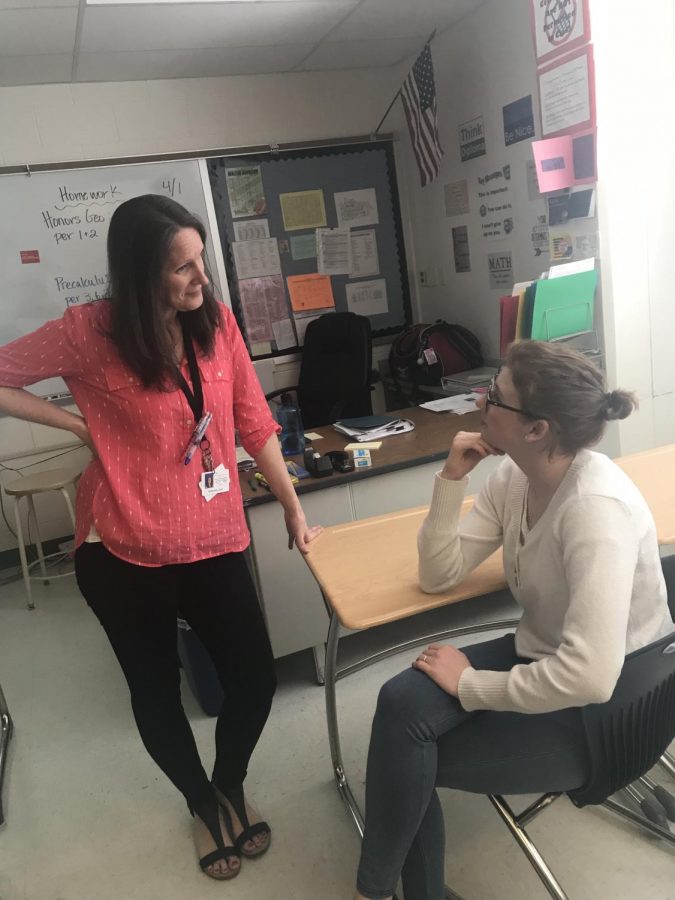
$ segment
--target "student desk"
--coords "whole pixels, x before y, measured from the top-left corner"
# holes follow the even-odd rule
[[[333,475],[319,479],[309,478],[302,480],[297,487],[308,522],[329,527],[430,502],[433,485],[433,475],[447,455],[454,435],[460,430],[476,430],[479,426],[479,412],[459,416],[449,413],[435,413],[419,408],[398,410],[394,415],[408,418],[415,422],[415,431],[385,438],[380,449],[372,453],[373,466],[350,473]],[[242,472],[240,481],[247,520],[252,537],[250,558],[275,657],[279,657],[308,648],[314,649],[318,678],[322,681],[323,649],[329,622],[317,584],[297,551],[288,551],[282,509],[273,496],[260,487],[255,491],[250,487],[248,473]],[[322,454],[329,450],[342,449],[350,440],[328,426],[315,429],[322,439],[313,442],[314,449]]]
[[[336,679],[361,666],[338,672],[336,663],[340,627],[364,629],[412,616],[433,608],[479,597],[505,588],[501,549],[470,574],[460,585],[443,594],[425,595],[417,585],[417,555],[416,536],[428,507],[419,507],[331,527],[312,545],[305,559],[321,589],[330,618],[326,656],[325,686],[328,733],[335,778],[339,792],[359,832],[363,836],[363,819],[346,777],[340,747],[335,695]],[[660,544],[675,543],[675,444],[615,460],[642,490],[654,516]],[[515,627],[519,618],[503,618],[503,611],[514,612],[505,604],[498,607],[499,619],[489,622],[470,622],[472,615],[469,611],[458,627],[424,638],[424,642],[500,628]],[[472,497],[464,501],[464,515],[473,504]],[[367,662],[383,658],[383,652]],[[421,643],[415,639],[409,646]]]

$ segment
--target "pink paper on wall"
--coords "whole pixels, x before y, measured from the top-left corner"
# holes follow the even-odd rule
[[[558,137],[532,142],[533,153],[540,192],[544,193],[558,190],[572,186],[575,180],[573,161],[572,137],[568,135],[563,135]]]
[[[559,190],[573,186],[592,183],[597,180],[595,154],[595,130],[590,130],[583,133],[561,135],[557,137],[532,142],[532,146],[539,189],[541,193]]]

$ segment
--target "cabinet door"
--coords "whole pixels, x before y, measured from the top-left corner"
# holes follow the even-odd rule
[[[283,656],[325,642],[329,621],[318,585],[298,550],[288,551],[282,506],[275,502],[247,508],[247,516],[252,538],[252,548],[262,606],[267,624],[275,658]],[[349,486],[323,489],[300,497],[309,524],[329,526],[351,521],[352,515]]]
[[[424,505],[431,502],[435,474],[443,468],[444,459],[372,477],[351,484],[355,519],[360,519]],[[489,457],[481,462],[471,474],[466,495],[478,493],[489,475],[501,463],[501,457]]]
[[[402,509],[420,506],[430,503],[433,489],[434,475],[442,466],[442,462],[434,462],[368,478],[351,484],[355,515],[356,519],[395,512]]]

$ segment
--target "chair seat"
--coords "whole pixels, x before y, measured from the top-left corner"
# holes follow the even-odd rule
[[[75,482],[78,478],[80,473],[64,468],[60,468],[34,474],[14,481],[4,487],[5,492],[9,495],[20,497],[60,489]]]

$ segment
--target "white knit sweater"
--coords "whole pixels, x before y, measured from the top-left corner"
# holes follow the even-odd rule
[[[483,709],[538,713],[607,700],[613,692],[625,655],[674,630],[668,609],[654,522],[644,499],[630,479],[605,455],[586,450],[579,452],[542,516],[530,531],[526,525],[527,478],[508,457],[489,478],[470,513],[459,523],[460,509],[469,478],[454,482],[436,475],[432,504],[418,536],[420,585],[425,592],[441,593],[463,580],[467,574],[503,544],[505,574],[512,593],[524,612],[515,637],[517,654],[536,661],[503,673],[467,668],[459,680],[459,700],[466,711]]]

